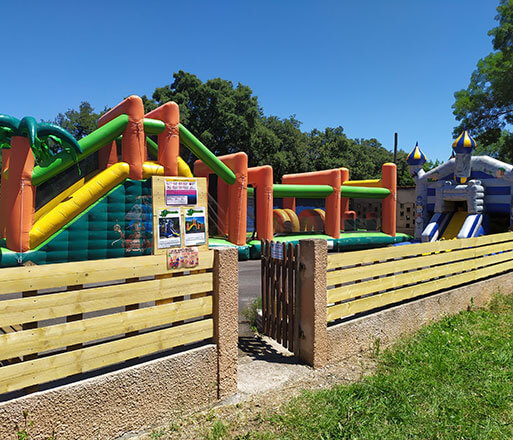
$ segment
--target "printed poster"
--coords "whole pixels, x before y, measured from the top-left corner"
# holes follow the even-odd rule
[[[157,242],[158,249],[163,249],[171,247],[177,247],[181,246],[181,223],[180,210],[178,209],[165,210],[158,210],[158,244]]]
[[[199,265],[199,252],[197,247],[192,247],[190,248],[171,249],[167,251],[167,257],[168,269],[193,268]]]
[[[271,258],[281,260],[283,260],[283,243],[279,242],[273,242],[275,241],[271,242]]]
[[[185,242],[185,246],[192,246],[197,245],[206,244],[206,236],[205,213],[205,207],[196,207],[194,208],[184,208],[185,214],[185,226],[184,230]]]
[[[198,196],[197,182],[194,178],[187,180],[165,180],[165,202],[167,206],[180,205],[196,205]]]

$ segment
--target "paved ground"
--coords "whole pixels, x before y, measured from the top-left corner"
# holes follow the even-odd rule
[[[252,301],[260,296],[261,273],[260,270],[261,264],[260,260],[239,261],[239,317],[243,319],[243,312],[249,305]]]
[[[186,414],[170,414],[170,419],[167,425],[125,434],[116,440],[151,440],[157,438],[164,440],[180,440],[222,438],[213,435],[214,425],[220,421],[229,428],[229,433],[222,437],[236,439],[253,438],[252,432],[258,432],[261,428],[261,421],[269,419],[280,407],[305,390],[328,388],[334,385],[358,381],[362,376],[373,372],[375,368],[375,359],[366,352],[345,360],[337,364],[316,370],[301,364],[288,352],[267,337],[258,337],[240,337],[239,342],[239,385],[237,394],[212,406]]]

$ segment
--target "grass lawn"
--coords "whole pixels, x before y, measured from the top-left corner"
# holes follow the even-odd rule
[[[413,336],[398,343],[391,349],[378,354],[379,364],[377,372],[352,385],[338,386],[332,389],[305,393],[282,408],[273,416],[263,418],[261,429],[231,438],[228,430],[216,438],[261,439],[454,439],[513,439],[513,295],[496,298],[488,309],[463,312],[426,327]]]

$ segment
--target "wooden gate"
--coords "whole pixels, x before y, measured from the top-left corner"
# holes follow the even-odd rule
[[[295,245],[291,244],[262,240],[261,273],[262,315],[262,330],[264,334],[274,339],[294,354],[297,349],[294,339],[296,335],[296,309],[298,309],[296,302],[296,290],[299,259],[299,244]]]

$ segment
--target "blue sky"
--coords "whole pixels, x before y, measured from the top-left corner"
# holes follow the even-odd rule
[[[57,113],[78,107],[81,101],[87,100],[97,109],[114,105],[130,94],[152,94],[154,89],[172,82],[172,74],[180,69],[195,74],[202,80],[218,77],[250,86],[267,115],[286,117],[295,114],[305,130],[342,126],[348,136],[355,138],[376,138],[387,148],[392,149],[394,132],[399,132],[399,146],[409,152],[417,141],[429,159],[445,160],[449,156],[453,128],[456,124],[451,109],[456,89],[466,88],[477,61],[492,50],[491,41],[486,32],[494,26],[498,0],[429,0],[305,1],[301,0],[221,1],[99,1],[75,2],[70,0],[11,2],[2,3],[2,66],[0,70],[0,112],[18,117],[31,115],[39,119],[54,119]]]

